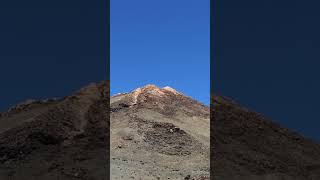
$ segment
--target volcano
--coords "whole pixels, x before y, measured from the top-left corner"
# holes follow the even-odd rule
[[[136,89],[128,93],[121,93],[111,97],[110,112],[111,146],[110,150],[111,166],[111,179],[194,179],[209,179],[210,143],[210,112],[208,107],[197,101],[181,93],[170,87],[160,88],[154,85],[148,85]]]
[[[284,128],[262,115],[247,109],[228,98],[221,96],[212,96],[211,108],[168,86],[161,88],[154,85],[148,85],[136,89],[130,92],[119,93],[110,98],[107,82],[88,85],[68,97],[42,100],[29,100],[19,104],[0,114],[0,180],[66,180],[81,179],[85,180],[130,179],[185,179],[204,180],[210,178],[216,180],[320,180],[320,145],[309,139],[291,130]]]

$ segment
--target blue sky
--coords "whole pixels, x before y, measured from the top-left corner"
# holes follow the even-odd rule
[[[320,142],[320,135],[319,131],[320,123],[319,118],[320,86],[319,81],[320,73],[319,69],[320,65],[320,37],[319,33],[320,29],[320,24],[316,22],[320,19],[319,1],[300,2],[289,0],[270,0],[266,1],[248,0],[242,1],[236,0],[222,1],[216,1],[214,12],[216,25],[215,28],[214,42],[216,47],[213,52],[214,57],[212,70],[214,87],[213,92],[231,97],[241,104],[262,114],[270,118],[285,127],[299,132],[306,136],[314,139]]]
[[[210,19],[210,11],[209,0],[203,0],[199,1],[193,0],[163,0],[159,1],[141,0],[111,0],[110,39],[111,37],[110,48],[111,58],[110,62],[111,68],[111,94],[122,92],[127,92],[147,84],[154,84],[158,86],[170,86],[204,103],[209,104],[210,70]]]
[[[29,99],[41,99],[53,97],[62,97],[70,94],[82,87],[87,85],[92,82],[98,82],[106,80],[107,62],[107,30],[106,22],[108,18],[105,16],[106,8],[106,1],[97,1],[75,0],[56,0],[52,2],[36,0],[37,1],[6,1],[0,5],[0,20],[1,24],[0,33],[0,80],[1,84],[0,91],[0,112],[5,111],[11,106]]]

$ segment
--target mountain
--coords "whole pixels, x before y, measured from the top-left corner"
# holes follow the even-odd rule
[[[122,93],[109,98],[109,84],[104,82],[87,86],[67,97],[42,100],[28,100],[11,108],[6,112],[0,113],[0,180],[71,180],[75,179],[92,180],[99,180],[110,179],[109,152],[111,157],[111,179],[200,179],[209,179],[209,147],[210,141],[209,132],[209,107],[198,102],[169,87],[159,88],[151,84],[128,93]]]
[[[69,180],[73,179],[94,180],[101,180],[108,179],[109,173],[108,156],[109,138],[108,134],[109,124],[109,91],[107,82],[96,84],[92,84],[67,97],[59,99],[35,100],[29,100],[9,109],[9,111],[0,114],[0,180]]]
[[[212,96],[211,109],[199,102],[170,87],[159,88],[153,85],[149,85],[136,89],[131,92],[118,94],[109,98],[109,84],[105,82],[86,86],[68,97],[42,100],[29,100],[19,104],[0,114],[0,180],[72,180],[76,179],[93,180],[119,179],[151,179],[186,179],[203,180],[211,178],[215,180],[320,180],[320,145],[290,130],[283,128],[269,119],[260,114],[248,110],[230,99],[220,96]],[[212,173],[209,177],[210,167]],[[108,163],[110,159],[111,168]]]
[[[118,94],[111,97],[110,111],[111,143],[110,155],[111,165],[111,179],[141,179],[145,180],[152,179],[209,179],[210,143],[210,111],[208,107],[186,96],[170,87],[159,88],[153,85],[146,85],[131,92]]]
[[[261,115],[251,111],[245,108],[225,97],[219,96],[213,96],[211,107],[212,120],[211,137],[212,162],[213,176],[214,180],[320,180],[320,145],[294,132],[284,128]]]

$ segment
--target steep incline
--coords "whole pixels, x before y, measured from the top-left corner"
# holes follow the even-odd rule
[[[202,104],[184,95],[169,87],[159,88],[153,85],[148,85],[128,93],[121,94],[111,97],[111,179],[142,179],[146,180],[150,179],[187,179],[191,178],[200,179],[208,179],[209,175],[209,135],[209,108]]]
[[[213,101],[212,116],[213,126],[211,134],[212,134],[213,161],[214,179],[217,180],[320,180],[320,145],[313,142],[287,129],[282,128],[278,125],[258,114],[250,111],[240,106],[227,98],[216,96]]]
[[[108,92],[106,83],[92,84],[82,89],[73,95],[60,99],[56,99],[41,101],[30,101],[20,104],[9,111],[1,114],[0,121],[0,180],[36,180],[40,179],[53,180],[75,179],[98,180],[107,179],[108,175],[107,152],[108,142],[109,137],[107,136],[109,117],[108,102],[109,104]]]

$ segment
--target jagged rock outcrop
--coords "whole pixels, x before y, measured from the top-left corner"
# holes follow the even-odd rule
[[[111,169],[111,179],[193,179],[209,179],[209,158],[210,154],[209,149],[210,144],[209,131],[209,107],[206,106],[184,95],[169,87],[161,88],[151,85],[144,86],[129,93],[123,93],[111,97]]]

